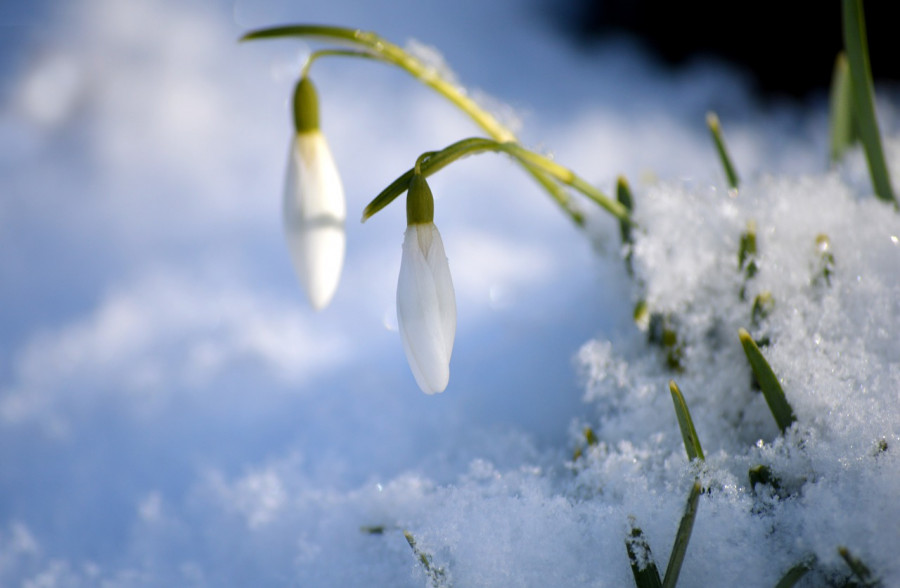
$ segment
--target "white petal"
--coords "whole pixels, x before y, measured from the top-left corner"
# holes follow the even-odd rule
[[[440,234],[435,224],[418,225],[419,243],[424,244],[423,234],[430,233],[427,239],[427,247],[423,247],[426,260],[431,270],[438,302],[438,314],[442,321],[442,330],[448,363],[449,362],[455,338],[457,315],[454,289],[448,261]]]
[[[423,391],[430,394],[444,391],[449,381],[449,367],[456,326],[456,312],[455,297],[448,265],[439,232],[433,224],[414,224],[407,228],[404,239],[397,295],[398,323],[405,352],[416,382]]]
[[[343,189],[333,158],[323,135],[319,131],[297,134],[291,144],[283,205],[284,226],[290,254],[296,272],[314,309],[319,310],[327,306],[336,291],[340,278],[346,243],[344,224],[346,217],[346,207]]]

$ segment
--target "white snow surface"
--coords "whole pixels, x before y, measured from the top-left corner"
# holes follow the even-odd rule
[[[633,516],[664,571],[692,480],[698,475],[704,487],[679,586],[774,586],[789,567],[816,559],[800,586],[838,584],[851,576],[837,549],[843,545],[889,587],[900,583],[900,213],[873,197],[860,149],[829,171],[824,96],[803,105],[755,104],[745,79],[719,64],[699,61],[677,74],[660,69],[626,41],[612,40],[580,53],[556,36],[534,5],[513,0],[452,2],[81,0],[16,18],[30,38],[0,81],[0,479],[0,586],[633,586],[624,540]],[[576,229],[513,163],[492,154],[457,163],[430,179],[457,295],[459,322],[449,388],[438,396],[422,395],[405,363],[393,309],[405,215],[400,201],[360,226],[353,215],[422,153],[479,132],[464,116],[404,75],[370,62],[323,58],[312,69],[322,100],[322,124],[342,173],[351,210],[344,278],[332,306],[318,314],[309,309],[291,268],[279,219],[291,87],[309,45],[299,41],[235,42],[250,28],[295,22],[320,22],[375,30],[403,46],[411,38],[438,49],[461,82],[522,124],[521,138],[612,194],[618,173],[632,181],[638,224],[631,277],[621,256],[617,223],[596,210],[584,231]],[[785,389],[798,421],[782,435],[753,381],[736,332],[742,327],[770,342],[761,348]],[[630,319],[638,298],[676,325],[682,369],[675,371]],[[691,411],[707,461],[688,463],[668,389],[675,378]],[[703,118],[715,108],[743,182],[738,193],[728,191]],[[878,87],[889,168],[900,178],[896,92]],[[750,220],[757,228],[759,273],[747,280],[738,267],[738,243]],[[445,575],[434,584],[408,545],[403,530]],[[752,320],[752,300],[765,291],[775,300],[768,317]],[[750,486],[748,469],[767,465],[778,484]],[[834,262],[826,280],[818,236],[826,234]],[[584,427],[595,432],[597,444],[586,445]]]

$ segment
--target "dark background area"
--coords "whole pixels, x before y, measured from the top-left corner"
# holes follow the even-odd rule
[[[762,96],[803,98],[829,86],[835,57],[843,45],[841,23],[841,4],[839,0],[768,2],[748,2],[648,0],[545,0],[544,9],[549,20],[584,47],[624,34],[634,37],[658,59],[676,68],[697,58],[714,57],[742,67],[752,75]],[[876,82],[900,80],[900,47],[896,30],[900,17],[900,2],[878,0],[864,3],[872,69]]]
[[[841,0],[811,0],[776,2],[728,2],[709,0],[536,0],[541,17],[578,45],[587,48],[602,41],[626,35],[635,39],[660,61],[676,68],[698,58],[713,57],[741,67],[752,75],[758,91],[764,96],[802,98],[828,87],[836,54],[842,47]],[[0,0],[0,71],[8,71],[11,65],[19,62],[29,47],[46,40],[45,25],[60,10],[53,0]],[[896,29],[900,19],[900,3],[892,0],[870,0],[864,4],[873,74],[877,82],[900,81],[900,46]]]

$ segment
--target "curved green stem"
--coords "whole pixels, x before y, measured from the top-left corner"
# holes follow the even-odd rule
[[[517,141],[515,134],[467,95],[464,90],[442,76],[438,70],[374,33],[355,29],[318,25],[291,25],[256,30],[246,33],[240,41],[293,37],[308,37],[349,44],[355,47],[364,49],[365,55],[356,56],[370,57],[397,66],[440,94],[465,113],[492,138],[500,142]],[[584,215],[573,204],[569,194],[541,169],[520,160],[521,164],[575,223],[581,227],[584,223]],[[351,55],[349,51],[334,50],[330,55]]]
[[[310,68],[315,61],[322,57],[338,56],[347,57],[353,57],[367,59],[380,60],[378,56],[367,51],[363,51],[351,49],[321,49],[311,53],[304,64],[301,71],[301,76],[307,76]]]
[[[439,151],[427,153],[419,158],[416,165],[426,177],[437,172],[456,160],[467,156],[486,151],[506,153],[523,165],[529,171],[538,172],[552,181],[558,181],[577,190],[622,221],[633,224],[627,208],[617,201],[610,198],[570,170],[546,157],[531,151],[514,142],[502,142],[490,139],[477,137],[460,140]],[[379,211],[405,191],[414,171],[410,169],[394,181],[366,206],[363,215],[363,222]]]
[[[442,95],[468,115],[491,136],[501,141],[515,140],[514,134],[463,92],[460,88],[444,78],[435,68],[423,62],[398,46],[393,44],[372,32],[340,27],[313,25],[293,25],[251,31],[242,37],[240,41],[289,37],[311,37],[346,43],[363,48],[381,60],[401,68]]]

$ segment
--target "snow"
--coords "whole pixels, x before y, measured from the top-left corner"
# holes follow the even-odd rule
[[[454,586],[632,586],[624,542],[630,518],[643,530],[659,570],[664,570],[694,476],[705,485],[679,585],[774,586],[787,569],[814,556],[817,563],[800,585],[814,586],[850,576],[837,548],[844,545],[888,585],[898,584],[900,402],[900,215],[873,197],[860,149],[829,170],[824,96],[801,106],[755,104],[743,77],[719,64],[699,61],[677,75],[659,68],[622,39],[577,54],[540,21],[539,12],[513,0],[443,4],[361,2],[81,0],[16,22],[31,38],[0,82],[0,301],[0,586],[431,586],[403,531]],[[402,74],[369,62],[323,58],[311,69],[323,101],[321,117],[349,199],[348,256],[341,286],[330,308],[314,314],[294,277],[280,228],[283,152],[291,133],[287,102],[307,45],[289,41],[235,43],[249,28],[300,21],[364,27],[448,65],[477,97],[522,124],[522,139],[612,194],[617,174],[625,174],[634,189],[638,224],[631,278],[621,260],[617,223],[597,210],[581,232],[509,160],[493,154],[469,158],[430,178],[456,291],[459,321],[448,390],[434,397],[420,393],[404,359],[393,309],[405,213],[397,202],[360,226],[352,215],[426,151],[478,133],[468,120]],[[763,348],[799,420],[783,436],[757,390],[737,335],[739,327],[770,340]],[[630,318],[637,299],[673,318],[683,370],[673,371]],[[706,454],[705,464],[688,464],[668,389],[669,379],[679,382]],[[744,184],[729,193],[703,120],[715,108]],[[889,166],[900,175],[897,94],[878,88]],[[738,267],[738,243],[750,220],[756,223],[759,273],[747,280]],[[754,323],[750,308],[762,291],[774,298],[770,314]],[[748,469],[767,465],[779,484],[750,486]],[[820,235],[827,235],[834,270],[824,279]]]

